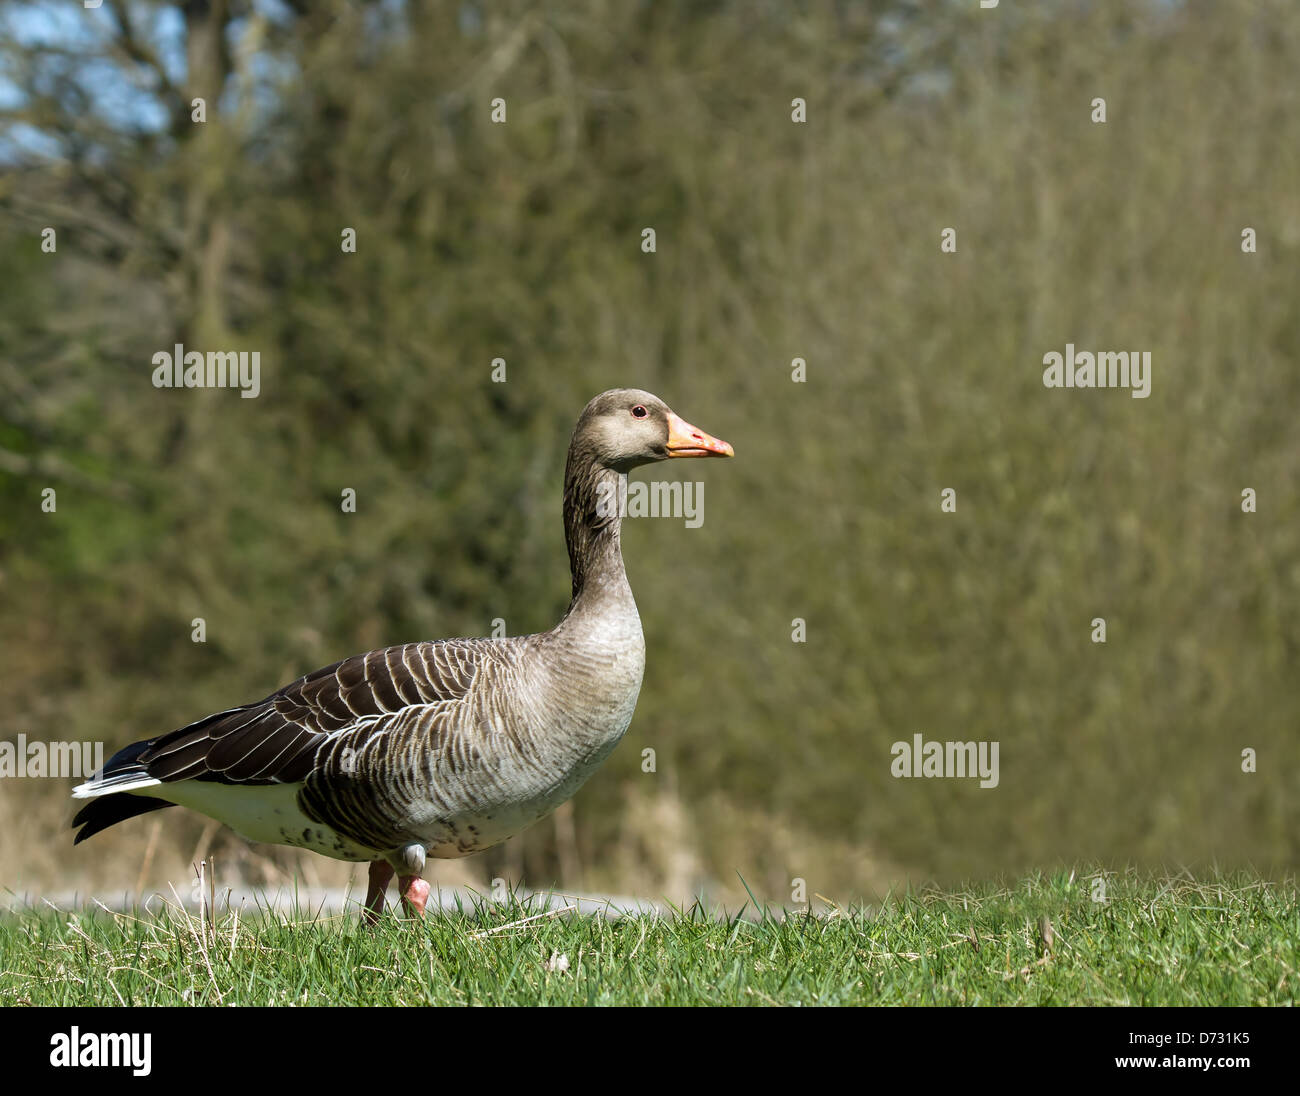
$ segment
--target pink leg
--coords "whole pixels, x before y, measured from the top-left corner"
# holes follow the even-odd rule
[[[425,914],[425,908],[430,890],[429,884],[418,876],[400,876],[398,880],[402,901],[408,916],[417,915],[422,918]]]
[[[383,910],[385,892],[395,873],[393,867],[385,860],[380,859],[371,863],[369,869],[369,883],[363,918],[369,925],[377,922]]]

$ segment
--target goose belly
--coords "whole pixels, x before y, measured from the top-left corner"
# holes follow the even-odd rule
[[[573,796],[605,757],[592,758],[591,764],[570,769],[559,782],[525,792],[518,790],[504,794],[480,794],[450,810],[438,811],[437,816],[421,819],[412,827],[419,833],[430,857],[447,859],[463,857],[492,847],[521,832],[548,815]],[[611,743],[605,752],[606,756],[616,743]]]
[[[250,841],[304,848],[335,859],[350,861],[375,860],[381,852],[364,846],[307,816],[298,805],[299,784],[232,785],[209,781],[187,780],[137,790],[134,794],[153,796],[198,811],[225,824]]]
[[[488,734],[480,764],[467,772],[434,772],[432,783],[435,792],[428,802],[411,806],[413,827],[433,858],[458,858],[490,848],[536,823],[572,797],[616,747],[630,724],[638,691],[635,686],[595,720],[572,721],[561,717],[532,735],[510,736],[498,728]]]

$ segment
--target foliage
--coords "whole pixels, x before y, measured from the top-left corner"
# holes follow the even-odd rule
[[[6,666],[0,735],[103,739],[110,749],[250,699],[346,654],[411,639],[549,628],[569,597],[558,502],[567,435],[585,400],[605,387],[639,384],[736,447],[737,461],[686,471],[706,484],[704,526],[632,520],[623,544],[648,639],[648,673],[629,739],[576,801],[576,852],[585,884],[687,893],[740,867],[763,896],[782,896],[797,875],[824,891],[876,892],[899,870],[946,880],[1062,859],[1293,866],[1300,855],[1296,781],[1300,566],[1297,323],[1300,10],[1288,3],[1042,5],[1016,15],[907,5],[516,3],[232,5],[220,27],[162,5],[106,5],[71,57],[13,34],[4,70],[27,94],[12,111],[0,206],[0,627]],[[6,883],[50,880],[68,811],[61,782],[6,783]],[[1153,395],[1044,389],[1041,356],[1065,346],[1153,351]],[[151,356],[176,344],[260,352],[262,395],[154,389]],[[890,744],[913,736],[1001,742],[1001,784],[892,778]],[[555,830],[546,824],[485,859],[483,870],[542,884],[561,875]],[[56,862],[82,880],[133,879],[148,821],[102,836],[99,857]],[[628,807],[650,801],[678,814],[691,865],[671,869],[664,836]],[[199,841],[203,821],[171,811],[163,843],[176,863]],[[206,94],[209,120],[193,125],[187,103]],[[1240,253],[1244,226],[1259,231],[1259,254]],[[45,225],[59,229],[57,254],[39,252]],[[808,124],[791,122],[793,97],[808,99]],[[1258,490],[1259,513],[1240,512],[1244,487]],[[939,252],[946,226],[958,228],[957,254]],[[1093,97],[1107,98],[1109,121],[1090,122]],[[192,618],[207,620],[207,644],[190,643]],[[792,358],[807,359],[808,383],[791,383]],[[1107,644],[1088,640],[1096,616],[1108,620]],[[1258,751],[1258,773],[1241,772],[1242,749]],[[47,486],[58,489],[57,514],[39,509]]]

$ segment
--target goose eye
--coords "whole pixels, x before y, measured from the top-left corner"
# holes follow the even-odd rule
[[[643,419],[647,417],[648,413],[647,408],[642,405],[636,405],[631,410],[632,416],[639,419]]]

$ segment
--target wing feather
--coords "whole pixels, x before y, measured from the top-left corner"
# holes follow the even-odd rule
[[[105,766],[100,778],[126,775],[128,770],[166,782],[189,779],[209,780],[232,784],[265,784],[303,781],[314,769],[325,744],[346,738],[350,749],[363,749],[375,735],[377,723],[416,707],[453,705],[466,697],[484,660],[487,641],[470,639],[415,643],[357,655],[307,675],[256,703],[232,709],[119,752]]]

